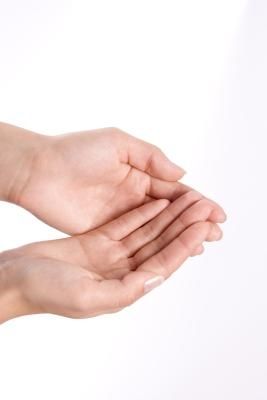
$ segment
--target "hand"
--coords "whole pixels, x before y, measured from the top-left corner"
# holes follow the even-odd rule
[[[150,202],[96,229],[84,234],[65,239],[32,244],[0,254],[0,282],[3,286],[0,291],[2,297],[0,318],[2,322],[15,316],[34,313],[53,313],[75,318],[90,317],[119,310],[133,303],[151,289],[168,277],[190,256],[200,254],[203,250],[203,242],[221,239],[222,234],[218,225],[206,221],[214,211],[214,204],[196,192],[192,191],[185,194],[170,204],[168,200],[159,200]]]
[[[69,234],[79,234],[101,225],[153,199],[165,198],[172,201],[191,189],[176,181],[183,176],[183,170],[171,163],[157,147],[137,139],[115,128],[106,128],[93,131],[49,137],[31,133],[28,140],[33,143],[31,156],[27,156],[28,164],[22,163],[21,172],[17,173],[13,188],[10,192],[9,200],[25,208],[50,225]],[[214,203],[214,211],[210,217],[212,222],[223,222],[225,218],[223,210]],[[13,134],[18,128],[8,126],[4,129]],[[21,142],[27,135],[25,131],[16,142]]]

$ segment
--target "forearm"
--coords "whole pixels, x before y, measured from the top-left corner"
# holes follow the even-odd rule
[[[26,130],[7,124],[0,122],[0,200],[16,203],[18,197],[26,184],[37,149],[39,149],[42,136]]]

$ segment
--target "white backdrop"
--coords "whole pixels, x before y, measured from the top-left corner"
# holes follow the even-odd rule
[[[51,135],[69,131],[115,126],[161,146],[171,157],[189,172],[184,180],[219,201],[228,213],[224,241],[207,246],[204,255],[190,260],[159,288],[123,312],[81,321],[46,315],[19,318],[0,326],[0,398],[4,400],[26,399],[129,400],[196,400],[267,400],[267,347],[266,286],[267,278],[266,215],[267,193],[266,187],[267,103],[267,23],[267,3],[263,0],[189,0],[185,1],[173,0],[97,0],[93,1],[47,0],[0,0],[0,120]],[[60,233],[44,225],[24,210],[5,203],[0,203],[0,251],[32,241],[60,237]]]

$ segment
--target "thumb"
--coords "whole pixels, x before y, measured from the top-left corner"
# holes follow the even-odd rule
[[[163,276],[158,276],[154,273],[149,271],[133,271],[126,275],[122,280],[116,279],[105,280],[98,282],[94,281],[94,290],[89,292],[92,294],[90,302],[90,307],[98,314],[108,313],[117,311],[131,305],[145,294],[161,284],[164,280]]]
[[[183,169],[172,162],[167,157],[157,146],[136,138],[121,131],[120,133],[119,144],[121,161],[127,163],[133,167],[142,171],[154,177],[168,181],[176,181],[182,178],[185,173]]]

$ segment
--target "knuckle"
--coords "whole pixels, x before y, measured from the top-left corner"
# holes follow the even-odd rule
[[[197,202],[197,208],[198,212],[200,212],[204,217],[204,215],[207,216],[211,211],[213,207],[210,201],[206,199],[202,199]]]
[[[206,206],[207,205],[211,206],[211,204],[209,200],[204,198],[201,199],[196,203],[203,206],[204,204]]]
[[[148,175],[140,171],[139,171],[131,175],[131,187],[133,188],[130,193],[128,194],[132,196],[133,200],[136,199],[140,202],[143,203],[144,198],[145,194],[150,186],[151,183],[150,178]]]
[[[181,235],[179,239],[179,242],[183,249],[184,251],[185,249],[186,254],[190,255],[192,250],[192,244],[190,240],[189,240],[187,236],[185,236]]]
[[[196,222],[193,226],[192,224],[192,228],[196,230],[197,231],[208,231],[210,227],[210,223],[206,221],[200,221]]]
[[[145,239],[152,240],[154,238],[155,232],[154,225],[151,223],[146,224],[148,225],[143,226],[142,231],[143,236]]]
[[[158,255],[158,259],[160,266],[164,267],[165,269],[167,265],[167,257],[165,252],[163,251],[161,251]]]
[[[168,233],[167,231],[157,237],[154,241],[151,241],[150,245],[152,248],[155,254],[156,254],[164,248],[168,242]]]

